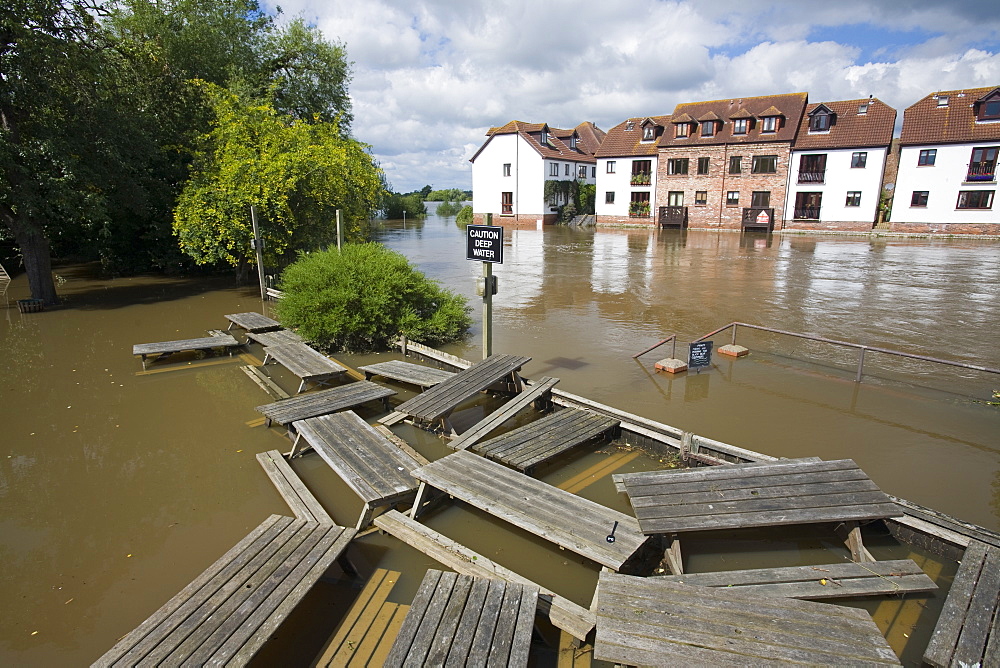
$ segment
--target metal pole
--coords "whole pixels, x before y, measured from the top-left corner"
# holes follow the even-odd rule
[[[734,322],[733,325],[732,334],[732,338],[731,342],[734,346],[736,345],[737,331],[737,323]]]
[[[342,210],[338,209],[336,211],[336,221],[337,243],[338,251],[341,251],[342,241],[341,211]]]
[[[251,205],[251,211],[252,225],[256,255],[256,259],[258,271],[260,291],[262,301],[266,301],[266,295],[265,280],[263,270],[263,260],[262,255],[263,243],[259,233],[256,209],[254,205]]]
[[[492,268],[492,264],[488,262],[483,262],[483,276],[484,286],[483,295],[483,360],[492,355],[492,291],[491,286]],[[485,216],[485,225],[492,225],[492,214],[488,212]]]
[[[857,370],[856,378],[856,382],[860,382],[862,379],[863,368],[866,348],[862,347],[859,351],[859,356]]]

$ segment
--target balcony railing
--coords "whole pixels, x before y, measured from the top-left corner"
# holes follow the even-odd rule
[[[799,172],[798,177],[798,184],[805,184],[814,183],[821,184],[825,182],[825,170],[821,171]]]
[[[996,178],[995,174],[996,170],[996,163],[970,163],[966,181],[994,181]]]
[[[651,173],[640,173],[638,174],[633,174],[631,177],[630,184],[633,186],[647,186],[651,184]]]
[[[661,227],[671,227],[686,228],[688,225],[688,208],[684,206],[664,206],[659,208],[659,218],[658,222]]]
[[[794,219],[815,220],[819,220],[820,216],[820,207],[796,207],[794,210]]]
[[[773,230],[775,223],[775,219],[774,208],[768,207],[745,207],[742,212],[741,226],[744,228],[750,228],[765,229],[769,232]]]

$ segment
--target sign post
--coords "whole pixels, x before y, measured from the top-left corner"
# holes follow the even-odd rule
[[[485,214],[485,225],[467,225],[467,260],[482,261],[483,267],[483,278],[476,292],[483,296],[483,359],[489,357],[492,353],[492,295],[497,293],[497,282],[492,273],[492,263],[503,263],[503,227],[492,225],[492,214]]]
[[[264,244],[259,232],[256,209],[255,205],[251,205],[251,213],[253,237],[253,245],[255,250],[261,296],[262,301],[266,301],[267,297],[265,283],[265,278],[263,272],[263,258],[262,253]]]

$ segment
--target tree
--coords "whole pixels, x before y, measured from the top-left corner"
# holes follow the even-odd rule
[[[403,195],[391,192],[386,195],[383,203],[382,210],[384,217],[388,219],[402,219],[405,215],[412,218],[427,215],[427,210],[423,200],[418,193],[414,193]]]
[[[422,199],[426,200],[432,191],[432,187],[430,185],[426,185],[419,191]]]
[[[346,239],[359,240],[365,236],[362,227],[384,197],[382,172],[374,163],[367,146],[343,136],[337,124],[321,122],[308,123],[280,113],[264,102],[246,102],[230,91],[208,83],[201,84],[215,115],[210,132],[199,138],[191,175],[180,196],[174,214],[174,229],[182,250],[200,264],[223,263],[237,268],[237,275],[242,279],[250,265],[252,230],[249,206],[256,205],[262,216],[261,235],[265,243],[265,261],[272,265],[291,260],[296,250],[311,250],[324,246],[335,238],[335,210],[342,209]]]

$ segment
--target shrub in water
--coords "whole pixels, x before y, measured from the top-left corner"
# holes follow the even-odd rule
[[[404,256],[375,243],[345,245],[341,252],[335,248],[302,256],[284,271],[280,283],[285,296],[277,305],[277,315],[284,326],[297,329],[304,338],[330,350],[366,351],[387,349],[399,334],[433,346],[461,339],[471,325],[470,310],[464,297],[441,287],[411,266]]]
[[[461,208],[456,217],[456,222],[460,225],[467,225],[473,223],[473,209],[471,206],[467,205]]]

